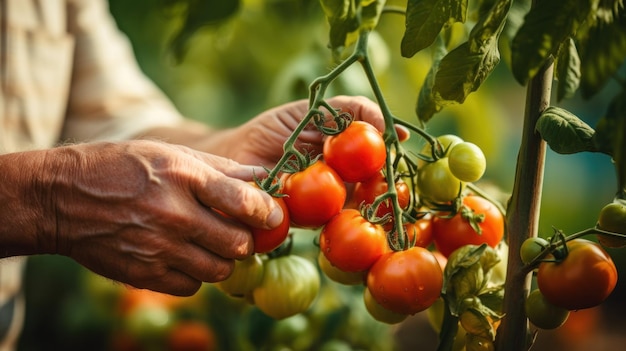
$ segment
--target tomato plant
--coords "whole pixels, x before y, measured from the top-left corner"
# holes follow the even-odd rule
[[[448,256],[455,250],[460,247],[466,245],[478,245],[485,243],[492,247],[496,247],[498,243],[502,240],[504,233],[504,216],[495,205],[488,200],[479,196],[471,195],[463,197],[463,207],[453,217],[449,218],[438,216],[433,217],[433,239],[436,247],[443,255]],[[477,227],[471,224],[474,220]]]
[[[444,134],[436,137],[437,143],[438,141],[440,148],[441,146],[440,153],[433,155],[433,146],[429,143],[424,144],[421,149],[420,154],[424,159],[420,158],[418,160],[418,166],[421,167],[428,163],[425,159],[434,161],[433,156],[436,156],[438,158],[443,158],[448,156],[452,147],[458,144],[464,142],[462,138],[456,135],[452,134]]]
[[[306,311],[315,299],[320,289],[320,278],[317,269],[314,264],[302,257],[294,255],[287,255],[267,260],[262,280],[259,286],[254,289],[252,293],[255,305],[267,315],[276,319],[282,319]]]
[[[400,314],[415,314],[428,308],[439,298],[443,282],[443,274],[439,263],[433,254],[425,248],[415,246],[406,250],[389,252],[380,257],[369,270],[367,278],[367,287],[374,298],[382,307]]]
[[[569,315],[569,310],[561,307],[556,306],[547,301],[539,289],[531,291],[525,302],[525,309],[526,315],[531,323],[540,328],[545,329],[554,329],[559,327],[565,323]]]
[[[344,181],[349,182],[355,182],[364,181],[376,175],[382,168],[385,164],[387,152],[385,143],[380,132],[369,123],[361,121],[352,121],[348,127],[342,132],[338,134],[326,137],[323,147],[323,157],[326,163],[335,170]]]
[[[403,225],[409,243],[414,243],[414,245],[426,248],[433,242],[432,216],[427,214],[424,218],[420,218],[413,222],[405,221]]]
[[[604,206],[600,211],[597,225],[599,229],[605,230],[621,234],[626,234],[626,205],[621,202],[613,202]],[[626,238],[602,234],[597,235],[598,240],[603,246],[615,248],[626,246]]]
[[[284,182],[282,191],[285,195],[284,200],[289,212],[291,221],[296,226],[308,228],[316,228],[321,226],[327,222],[334,216],[340,212],[344,205],[346,198],[346,190],[344,182],[335,171],[325,163],[321,161],[317,161],[303,170],[286,176]]]
[[[542,262],[539,266],[537,273],[537,286],[547,301],[554,305],[570,310],[578,310],[596,306],[606,299],[613,290],[617,282],[617,270],[610,256],[596,243],[583,239],[575,239],[567,242],[567,255],[561,258],[557,257],[555,262]]]
[[[283,219],[280,225],[272,229],[251,228],[251,233],[253,237],[254,247],[254,253],[266,253],[275,249],[283,243],[289,234],[290,224],[290,215],[286,203],[282,197],[273,197],[274,201],[280,206],[283,212]]]
[[[480,148],[475,144],[468,142],[462,142],[453,146],[450,150],[448,156],[448,165],[452,174],[461,181],[466,182],[474,182],[480,179],[483,175],[486,169],[486,159],[484,154]]]
[[[367,270],[382,255],[390,250],[387,240],[387,236],[382,226],[370,222],[362,216],[358,210],[352,209],[344,209],[336,216],[331,219],[323,228],[320,234],[320,249],[332,265],[346,272],[358,272]]]
[[[381,195],[387,192],[388,186],[385,176],[380,172],[374,176],[364,181],[356,183],[345,207],[359,209],[360,205],[369,205],[373,204],[377,196]],[[398,203],[402,209],[406,209],[410,202],[411,190],[408,185],[400,178],[395,184],[395,188],[398,198]],[[387,214],[393,215],[390,200],[385,200],[378,207],[376,214],[377,217],[381,218]]]

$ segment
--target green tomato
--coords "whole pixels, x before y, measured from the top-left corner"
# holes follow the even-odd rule
[[[446,203],[454,200],[465,187],[466,183],[455,177],[450,170],[448,164],[448,158],[441,158],[434,162],[425,164],[418,172],[417,183],[420,197],[425,200],[437,203]]]
[[[601,209],[598,220],[598,228],[601,229],[621,234],[626,234],[626,206],[624,203],[616,201],[608,204]],[[626,246],[626,238],[622,238],[609,235],[598,234],[597,237],[599,243],[606,247],[615,248]]]
[[[316,266],[311,262],[304,258],[294,255],[289,255],[270,259],[265,262],[265,270],[261,284],[254,289],[252,293],[254,302],[259,309],[267,315],[276,319],[282,319],[307,311],[317,296],[320,289],[320,277]]]
[[[520,253],[521,259],[524,264],[527,264],[533,261],[549,244],[547,240],[540,237],[532,237],[525,240],[522,244],[520,248]]]
[[[530,322],[537,327],[543,329],[554,329],[560,327],[567,319],[569,315],[569,310],[559,307],[553,305],[545,299],[539,289],[535,289],[530,293],[525,302],[525,313]]]
[[[455,177],[465,182],[474,182],[480,179],[483,175],[486,169],[486,158],[479,146],[469,142],[463,142],[458,144],[457,144],[450,149],[448,156],[448,162],[450,170]]]
[[[227,279],[215,284],[219,289],[232,296],[241,297],[245,296],[262,282],[264,268],[262,259],[257,255],[253,255],[241,261],[235,261],[235,267],[231,275]]]

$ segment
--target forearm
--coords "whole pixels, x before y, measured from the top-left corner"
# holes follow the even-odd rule
[[[47,208],[51,201],[50,192],[46,185],[50,183],[55,170],[45,169],[47,151],[31,151],[25,152],[0,155],[0,257],[4,257],[42,253],[52,253],[51,244],[54,240],[45,240],[41,238],[53,238],[55,234],[55,228],[54,217],[47,213]]]

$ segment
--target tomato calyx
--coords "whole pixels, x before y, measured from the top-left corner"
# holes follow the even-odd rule
[[[341,133],[350,125],[353,120],[353,116],[347,112],[338,112],[341,110],[330,109],[329,105],[329,111],[331,111],[332,117],[332,123],[329,124],[329,121],[321,111],[317,111],[313,116],[312,120],[314,124],[319,131],[325,135],[336,135]]]

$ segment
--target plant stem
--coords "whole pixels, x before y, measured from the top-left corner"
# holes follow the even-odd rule
[[[518,155],[515,179],[512,195],[507,211],[507,221],[509,252],[503,311],[505,315],[498,330],[496,340],[496,350],[507,351],[527,351],[531,345],[528,322],[524,310],[524,302],[529,292],[532,276],[527,274],[519,253],[521,245],[528,237],[537,237],[545,160],[546,144],[535,130],[535,125],[538,118],[550,103],[551,86],[553,74],[553,65],[551,59],[531,80],[528,85],[521,145]]]

